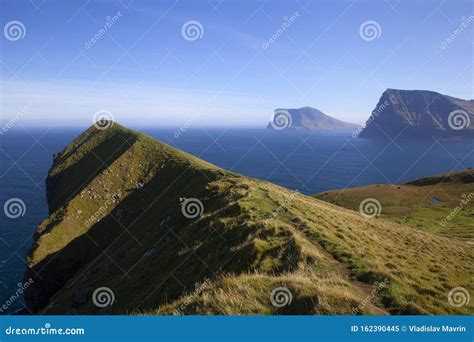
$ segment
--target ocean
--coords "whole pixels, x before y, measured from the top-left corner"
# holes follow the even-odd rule
[[[399,183],[425,176],[462,169],[474,166],[473,143],[464,141],[376,141],[354,138],[348,133],[321,132],[315,133],[292,131],[277,131],[262,129],[237,129],[213,128],[184,130],[144,128],[136,128],[142,132],[228,170],[252,177],[269,181],[308,194],[312,194],[332,189],[338,189],[376,183]],[[11,313],[23,306],[23,299],[19,290],[22,284],[27,252],[31,245],[35,226],[48,216],[44,180],[52,162],[52,155],[63,148],[76,136],[82,132],[81,128],[15,128],[0,136],[0,203],[3,209],[4,203],[13,198],[20,199],[24,204],[16,218],[7,217],[4,212],[0,212],[0,314]]]

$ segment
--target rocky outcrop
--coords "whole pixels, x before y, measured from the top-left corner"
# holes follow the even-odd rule
[[[359,136],[363,138],[437,138],[474,138],[474,100],[464,100],[455,98],[432,91],[418,90],[407,90],[387,89],[382,95],[376,107]]]

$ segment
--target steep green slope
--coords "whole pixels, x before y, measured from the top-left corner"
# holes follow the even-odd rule
[[[473,254],[462,242],[384,220],[366,218],[357,213],[271,184],[230,173],[141,134],[116,125],[102,131],[92,127],[57,155],[47,180],[50,215],[38,228],[37,238],[28,258],[29,269],[26,276],[35,280],[25,295],[30,310],[47,314],[79,313],[84,314],[339,314],[402,314],[406,313],[465,314],[474,312],[471,304],[458,307],[448,304],[448,294],[454,287],[463,287],[472,293]],[[107,286],[111,305],[102,306],[96,290]],[[192,209],[190,200],[198,204]]]

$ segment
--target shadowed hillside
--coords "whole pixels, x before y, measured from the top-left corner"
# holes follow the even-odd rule
[[[27,277],[35,280],[25,295],[30,310],[46,314],[404,314],[473,314],[472,304],[456,308],[448,302],[448,292],[461,285],[472,293],[473,254],[461,241],[387,220],[366,218],[356,212],[268,183],[228,172],[144,135],[115,124],[105,129],[90,128],[56,156],[47,180],[50,215],[39,227],[35,243],[29,255]],[[106,297],[97,296],[106,287]]]

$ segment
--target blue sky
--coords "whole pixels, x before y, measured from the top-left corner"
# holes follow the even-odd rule
[[[1,117],[3,125],[16,117],[25,125],[89,125],[96,111],[107,110],[121,123],[133,126],[180,126],[186,124],[201,126],[265,126],[275,108],[311,106],[340,119],[361,124],[366,121],[385,88],[427,89],[466,99],[473,98],[473,48],[474,12],[472,2],[467,0],[439,1],[388,0],[384,1],[249,1],[142,1],[136,0],[106,1],[1,0],[0,13],[1,27],[12,21],[20,21],[25,27],[24,37],[14,41],[7,39],[5,31],[1,39]],[[189,21],[197,21],[202,27],[202,37],[192,41],[183,38],[182,26]],[[367,21],[377,22],[376,39],[361,35],[360,28]],[[118,17],[103,35],[98,33],[114,15]],[[100,37],[89,48],[84,47],[97,33]],[[263,47],[273,35],[275,41]],[[449,35],[455,35],[453,40],[446,44]],[[463,19],[467,25],[460,30]]]

